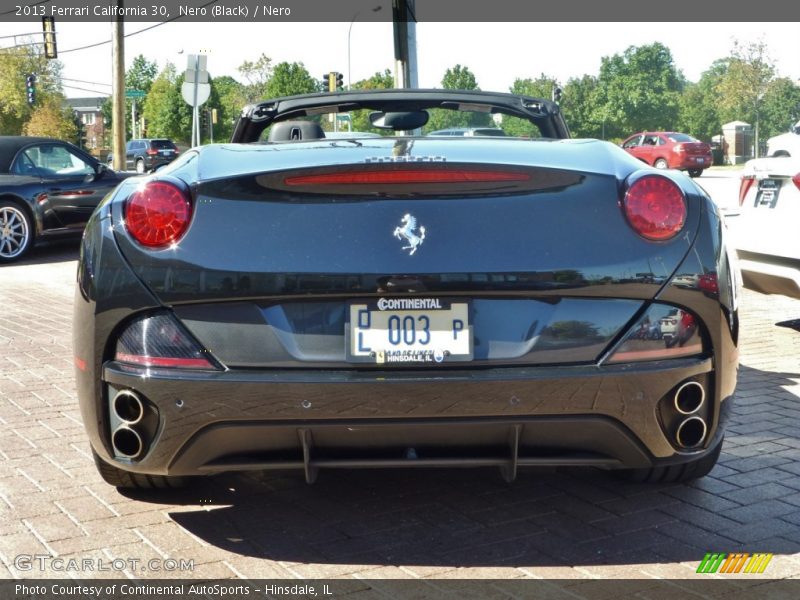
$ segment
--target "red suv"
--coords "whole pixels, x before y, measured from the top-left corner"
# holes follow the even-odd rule
[[[640,132],[623,141],[622,148],[635,157],[652,166],[662,169],[668,168],[686,170],[691,177],[699,177],[704,169],[712,165],[711,145],[700,141],[686,134],[674,132]]]

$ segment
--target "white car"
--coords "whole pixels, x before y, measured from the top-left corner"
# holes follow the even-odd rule
[[[753,160],[746,163],[741,179],[739,199],[740,209],[738,216],[731,215],[726,219],[733,243],[738,251],[739,263],[745,287],[767,294],[781,294],[800,299],[800,237],[797,232],[800,221],[800,151],[793,157],[771,157]]]
[[[798,121],[789,132],[772,137],[767,140],[767,157],[786,157],[790,156],[795,157],[800,157],[800,121]]]

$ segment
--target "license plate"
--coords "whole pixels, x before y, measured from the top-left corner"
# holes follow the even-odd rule
[[[382,298],[376,301],[351,303],[346,333],[348,361],[377,364],[431,364],[473,360],[472,328],[469,319],[469,305],[468,301],[448,300],[437,298]]]
[[[704,163],[705,161],[705,159],[701,157],[697,157],[699,158],[696,158],[696,162],[699,163]]]
[[[780,187],[780,181],[773,179],[764,179],[759,182],[759,186],[755,202],[755,207],[766,206],[773,209],[776,206]]]

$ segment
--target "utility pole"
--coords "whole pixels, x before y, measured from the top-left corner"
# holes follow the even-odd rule
[[[415,0],[392,0],[395,61],[395,88],[418,88],[417,66]]]
[[[113,169],[118,171],[126,169],[125,144],[126,129],[125,124],[125,93],[124,70],[124,25],[122,16],[123,0],[116,0],[119,10],[112,24],[112,141]]]

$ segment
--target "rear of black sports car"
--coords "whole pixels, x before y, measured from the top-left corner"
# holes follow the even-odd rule
[[[255,469],[299,469],[310,482],[325,468],[496,466],[511,480],[519,467],[585,465],[624,470],[645,481],[683,480],[704,475],[717,461],[738,368],[736,291],[721,221],[710,199],[684,174],[651,170],[608,142],[493,139],[386,138],[360,140],[216,145],[193,151],[152,176],[127,180],[94,215],[84,236],[75,307],[75,354],[81,410],[100,471],[114,485],[169,485],[171,477]]]

